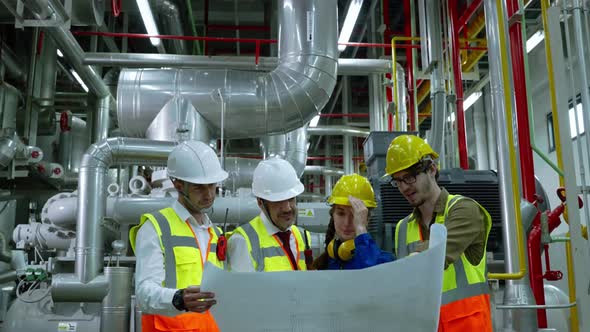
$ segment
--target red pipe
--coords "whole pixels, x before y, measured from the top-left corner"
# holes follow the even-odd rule
[[[415,87],[412,83],[414,79],[414,71],[413,64],[412,49],[406,49],[406,76],[407,80],[406,84],[409,98],[408,99],[408,116],[410,119],[410,131],[417,131],[417,124],[415,120],[415,106],[414,93]],[[410,6],[411,6],[410,0],[406,0],[403,4],[403,13],[406,23],[404,27],[404,34],[407,36],[411,36],[411,10]]]
[[[456,25],[458,20],[458,15],[457,0],[449,0],[449,13],[451,17],[450,23],[451,33],[453,68],[454,81],[457,99],[456,102],[457,124],[458,147],[460,167],[463,169],[469,169],[467,146],[466,137],[465,118],[463,106],[463,96],[462,67],[462,63],[459,48],[459,33]]]
[[[210,41],[231,42],[259,43],[272,44],[277,42],[276,40],[268,39],[243,38],[223,37],[209,37],[189,36],[167,35],[154,35],[134,33],[116,33],[104,32],[82,31],[72,31],[72,34],[82,36],[90,36],[95,35],[99,36],[116,37],[139,38],[157,38],[164,39],[187,40],[193,41],[196,40]]]
[[[340,113],[336,114],[320,114],[320,117],[335,118],[349,117],[352,118],[364,118],[369,117],[369,114],[367,113],[351,113],[343,114]]]
[[[469,5],[463,13],[463,14],[459,19],[457,24],[455,27],[457,28],[457,32],[460,32],[466,24],[467,22],[474,14],[481,5],[483,1],[484,0],[473,0]]]

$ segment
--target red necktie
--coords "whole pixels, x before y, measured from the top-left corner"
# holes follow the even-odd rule
[[[276,233],[277,235],[281,240],[283,248],[286,252],[290,261],[294,267],[295,270],[298,270],[298,266],[290,246],[290,238],[291,232],[292,231],[288,230],[287,231],[281,232]]]

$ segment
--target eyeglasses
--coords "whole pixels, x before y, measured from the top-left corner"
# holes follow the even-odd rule
[[[394,188],[398,188],[401,184],[402,182],[408,185],[414,184],[416,182],[416,178],[420,173],[425,172],[430,168],[430,165],[425,165],[425,166],[421,168],[416,170],[412,173],[406,175],[401,178],[394,178],[392,175],[390,183]]]
[[[400,187],[402,182],[408,185],[414,184],[416,181],[416,177],[419,173],[417,174],[408,174],[401,178],[392,178],[390,182],[391,186],[395,188]]]

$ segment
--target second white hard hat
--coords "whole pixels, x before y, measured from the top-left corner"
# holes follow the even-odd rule
[[[167,172],[169,177],[178,179],[195,184],[210,184],[220,182],[224,180],[228,177],[228,173],[222,169],[218,158],[213,149],[204,143],[199,141],[185,141],[176,146],[168,156],[167,167]]]
[[[304,191],[304,187],[291,164],[287,161],[277,157],[274,157],[260,162],[254,171],[252,186],[252,193],[257,197],[273,202],[286,200],[297,196]]]

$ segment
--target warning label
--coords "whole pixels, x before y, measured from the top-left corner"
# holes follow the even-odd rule
[[[315,216],[314,209],[299,209],[298,212],[298,216],[301,217],[313,217]]]

